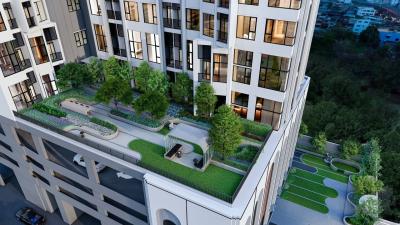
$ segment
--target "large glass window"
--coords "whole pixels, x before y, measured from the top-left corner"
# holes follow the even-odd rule
[[[0,32],[7,30],[6,29],[6,27],[2,16],[0,12]]]
[[[219,7],[225,8],[229,8],[229,0],[219,0]]]
[[[194,30],[199,31],[200,25],[199,20],[200,22],[200,14],[198,9],[186,9],[186,29],[190,30]]]
[[[159,37],[157,34],[147,33],[146,34],[147,49],[148,55],[148,59],[150,62],[161,63],[160,52],[160,48]]]
[[[290,59],[282,57],[267,55],[263,54],[261,60],[259,79],[258,87],[262,87],[279,91],[286,91],[287,77],[289,72],[290,64]]]
[[[295,41],[296,29],[296,22],[291,22],[279,20],[273,20],[267,19],[265,34],[264,41],[268,43],[278,44],[283,45],[293,46]]]
[[[147,23],[153,24],[157,24],[157,11],[156,4],[144,3],[143,4],[144,18],[144,22]]]
[[[98,49],[100,51],[107,52],[107,43],[105,34],[103,30],[103,26],[102,25],[94,24],[94,27],[96,38]]]
[[[181,22],[180,18],[181,16],[180,9],[180,5],[176,3],[163,2],[163,17],[164,27],[172,28],[176,29],[180,29],[181,27]]]
[[[29,80],[25,80],[25,81],[9,86],[9,90],[14,103],[17,110],[21,110],[30,106],[37,101],[41,100],[41,96],[36,94],[36,92],[33,86],[33,82]]]
[[[233,91],[231,97],[231,103],[233,107],[234,112],[235,112],[240,116],[243,118],[247,118],[248,104],[249,96],[246,94],[241,93]]]
[[[191,40],[187,40],[187,70],[188,70],[192,71],[193,69],[193,41]]]
[[[34,14],[30,1],[25,1],[27,2],[23,2],[22,4],[25,16],[26,19],[29,27],[37,26],[36,25],[36,23],[33,14],[34,16]]]
[[[55,80],[52,80],[48,74],[42,76],[42,83],[46,91],[47,95],[47,96],[51,96],[57,94],[58,92]]]
[[[233,74],[232,79],[233,81],[242,83],[246,84],[250,84],[252,68],[253,53],[248,51],[241,50],[235,49],[234,54],[234,58],[233,65],[234,63],[233,70]]]
[[[39,21],[40,22],[45,21],[47,18],[43,2],[41,1],[43,0],[41,0],[34,2],[34,3],[37,13],[37,17]]]
[[[99,4],[98,0],[89,0],[90,6],[91,14],[99,16],[101,15],[101,8]]]
[[[213,37],[214,35],[214,15],[203,13],[203,34],[206,36]]]
[[[129,1],[124,1],[125,12],[125,16],[127,20],[132,21],[140,22],[139,21],[138,4],[137,2]]]
[[[278,102],[258,97],[257,99],[256,106],[256,110],[254,120],[260,122],[264,123],[269,124],[273,127],[274,130],[278,130],[280,125],[281,119],[281,114],[283,110],[283,106],[281,102]]]
[[[139,59],[143,59],[143,51],[141,37],[141,33],[136,31],[130,30],[128,30],[128,34],[130,49],[131,57],[134,58]]]
[[[229,16],[226,14],[218,13],[217,16],[219,29],[218,27],[218,33],[217,40],[221,42],[227,43],[228,37]]]
[[[86,29],[85,29],[78,31],[74,33],[74,35],[77,47],[79,47],[83,46],[87,44],[87,40]]]
[[[237,38],[252,40],[255,40],[256,32],[257,19],[256,17],[242,16],[238,16],[237,19]]]
[[[239,5],[240,4],[253,5],[257,5],[259,4],[259,0],[238,0]]]
[[[47,52],[44,40],[45,39],[41,36],[37,36],[39,37],[34,37],[29,39],[29,41],[32,51],[35,61],[37,65],[49,62],[49,59],[48,52]]]
[[[213,57],[214,57],[213,70],[213,81],[215,82],[219,82],[226,83],[227,81],[227,72],[228,60],[228,56],[224,54],[214,54]]]
[[[12,41],[3,43],[0,44],[0,67],[2,70],[4,77],[14,74],[23,70],[31,66],[30,61],[25,59],[23,55],[21,48],[17,48],[18,44],[16,39],[16,41]]]
[[[66,0],[67,2],[67,4],[69,12],[73,12],[79,10],[80,8],[80,1],[78,0]]]
[[[14,15],[12,9],[11,5],[8,1],[8,3],[3,3],[3,7],[6,13],[8,21],[10,25],[10,28],[13,29],[18,28],[18,26]]]
[[[301,0],[268,0],[268,6],[271,7],[285,8],[294,9],[300,9],[301,5]]]

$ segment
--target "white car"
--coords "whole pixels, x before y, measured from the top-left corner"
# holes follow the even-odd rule
[[[84,167],[86,167],[86,165],[82,155],[78,154],[76,154],[73,159],[73,162],[78,165]],[[95,163],[96,169],[96,170],[98,173],[102,171],[105,167],[106,166],[97,162]]]
[[[133,177],[124,173],[125,172],[118,172],[117,175],[118,178],[128,179],[132,179]]]

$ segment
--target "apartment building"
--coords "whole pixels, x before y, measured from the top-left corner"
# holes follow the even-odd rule
[[[64,221],[70,225],[84,214],[93,218],[93,224],[112,225],[152,224],[157,225],[229,225],[239,225],[268,224],[276,199],[280,192],[293,156],[310,80],[305,73],[319,2],[314,0],[187,0],[91,0],[25,1],[7,0],[0,9],[3,19],[4,31],[0,32],[1,45],[21,45],[18,34],[20,30],[25,44],[21,46],[21,52],[26,53],[25,59],[32,61],[31,66],[1,66],[2,74],[0,78],[2,106],[0,110],[0,163],[14,172],[25,198],[49,212],[59,211]],[[190,184],[184,179],[175,177],[162,170],[156,170],[141,163],[143,157],[140,153],[130,150],[122,137],[132,133],[135,137],[164,140],[146,130],[132,128],[131,132],[121,131],[114,137],[107,140],[96,137],[82,138],[76,130],[60,129],[60,125],[26,116],[22,112],[34,103],[57,93],[54,72],[64,61],[83,60],[91,55],[104,59],[113,56],[131,63],[134,68],[146,60],[152,67],[166,72],[170,82],[174,82],[176,73],[186,72],[193,81],[194,88],[202,82],[209,82],[215,90],[219,104],[230,104],[236,113],[243,118],[270,125],[272,130],[260,146],[260,153],[243,177],[231,196],[220,194],[211,187],[205,188]],[[6,12],[10,4],[15,19],[20,27],[13,29]],[[81,156],[83,167],[72,163],[77,155]],[[122,171],[127,179],[115,175]],[[33,89],[36,97],[30,98]],[[50,56],[46,61],[44,51]],[[197,130],[199,135],[205,132]],[[17,71],[12,73],[9,68]]]

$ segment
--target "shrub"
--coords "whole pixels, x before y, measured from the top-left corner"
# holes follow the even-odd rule
[[[62,117],[66,117],[67,115],[67,113],[54,107],[39,103],[40,104],[35,104],[31,107],[34,107],[32,108],[40,112],[50,115],[61,118]]]
[[[378,199],[370,198],[364,202],[359,205],[358,205],[355,217],[350,219],[350,223],[353,225],[373,225],[379,218],[379,216],[382,210],[381,209],[380,204]]]
[[[324,132],[320,132],[313,138],[312,143],[312,144],[317,152],[321,154],[324,154],[326,151],[326,144],[327,140],[326,136]]]
[[[302,135],[306,135],[310,132],[309,131],[307,124],[303,123],[305,122],[303,120],[300,125],[300,128],[299,133]]]
[[[140,114],[143,112],[149,112],[152,116],[153,118],[158,119],[159,119],[165,116],[167,112],[169,105],[169,103],[165,95],[162,94],[157,92],[151,92],[149,93],[145,93],[140,96],[133,104],[133,108],[135,109],[138,114]]]
[[[117,126],[111,123],[100,119],[96,117],[92,117],[90,120],[90,122],[94,123],[101,126],[105,127],[115,132],[116,132],[118,128],[117,127]]]
[[[342,146],[342,153],[344,158],[347,159],[352,159],[350,158],[357,155],[360,153],[361,147],[359,143],[357,141],[353,140],[345,140]]]
[[[271,129],[271,127],[265,124],[262,124],[257,122],[244,119],[241,119],[241,122],[245,133],[247,133],[261,137],[265,137]]]
[[[196,112],[198,116],[206,118],[209,118],[214,111],[217,100],[217,97],[215,96],[215,92],[213,88],[210,84],[203,82],[196,88],[196,93],[194,99],[197,108]]]
[[[155,128],[160,127],[161,125],[161,123],[159,121],[148,118],[143,117],[135,114],[130,114],[122,112],[118,110],[113,109],[109,112],[113,115],[129,120],[136,123],[141,124],[148,127]]]
[[[191,87],[193,86],[192,84],[192,80],[190,79],[186,73],[178,73],[176,76],[176,82],[171,84],[171,90],[173,99],[177,102],[182,103],[188,102],[191,98],[190,96],[192,96],[192,91]]]
[[[252,161],[256,155],[259,150],[259,148],[255,146],[251,145],[246,145],[238,148],[236,153],[235,156],[236,159],[242,160],[250,162],[252,162]]]
[[[353,183],[355,189],[357,194],[361,195],[370,194],[376,194],[376,193],[381,191],[383,187],[383,185],[382,181],[379,180],[372,176],[367,175],[365,176],[360,176],[356,177]]]
[[[362,166],[365,173],[375,177],[378,177],[381,169],[381,155],[380,157],[381,148],[377,139],[372,139],[364,146],[362,154]]]

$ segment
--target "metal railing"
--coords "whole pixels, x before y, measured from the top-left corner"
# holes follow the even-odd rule
[[[54,52],[56,53],[51,53],[50,56],[52,61],[54,62],[59,61],[63,59],[62,57],[62,53],[60,52]]]
[[[181,29],[181,21],[180,19],[164,18],[163,17],[163,21],[164,27],[176,29]]]
[[[107,13],[108,19],[122,20],[121,11],[107,10]]]
[[[9,19],[10,28],[13,29],[19,28],[18,27],[18,25],[16,19],[15,18],[13,19]]]

